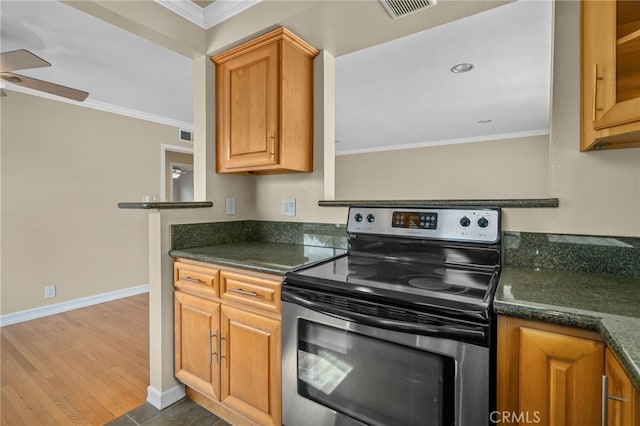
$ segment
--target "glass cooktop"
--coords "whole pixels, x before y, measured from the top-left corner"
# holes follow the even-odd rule
[[[490,303],[494,288],[497,283],[498,270],[485,270],[435,263],[405,262],[401,260],[352,255],[344,255],[327,262],[301,269],[289,275],[290,279],[297,275],[300,281],[308,283],[304,286],[310,289],[316,288],[363,298],[379,299],[402,302],[413,307],[449,307],[457,310],[486,311]]]

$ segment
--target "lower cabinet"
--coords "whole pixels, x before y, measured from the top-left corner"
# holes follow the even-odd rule
[[[493,416],[498,424],[528,424],[580,426],[597,425],[606,425],[638,426],[637,392],[622,368],[597,333],[587,330],[501,316],[498,321],[497,396],[497,412]]]
[[[220,359],[218,353],[218,335],[220,328],[220,303],[209,300],[180,291],[175,291],[175,373],[177,378],[194,389],[216,400],[220,400]]]
[[[187,395],[220,417],[235,425],[281,425],[281,323],[279,313],[280,277],[263,274],[245,274],[238,270],[225,270],[220,266],[211,265],[211,269],[206,270],[206,264],[195,264],[200,275],[194,274],[194,262],[175,261],[175,376],[187,386]],[[225,276],[233,276],[233,286],[222,284],[224,288],[242,288],[242,293],[232,292],[248,299],[245,303],[242,299],[225,300],[217,283],[229,281]],[[268,306],[270,298],[275,306]]]
[[[609,349],[607,349],[605,359],[605,368],[606,384],[605,389],[607,400],[606,406],[607,422],[607,426],[624,426],[631,425],[636,426],[640,425],[640,391],[631,382],[620,363]]]
[[[239,309],[222,306],[221,313],[222,337],[227,340],[222,357],[223,364],[221,398],[224,404],[256,421],[262,425],[280,424],[281,404],[280,394],[281,390],[280,374],[281,368],[280,343],[281,325],[279,321]]]

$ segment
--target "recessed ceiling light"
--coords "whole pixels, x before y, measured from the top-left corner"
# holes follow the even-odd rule
[[[481,124],[487,124],[492,122],[492,120],[490,119],[482,119],[484,120],[479,120],[478,123]]]
[[[449,70],[454,73],[464,73],[469,71],[473,69],[474,65],[470,63],[461,63],[454,66]]]

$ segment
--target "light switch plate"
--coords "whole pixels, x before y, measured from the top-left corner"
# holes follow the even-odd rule
[[[290,199],[284,199],[282,200],[282,204],[281,215],[284,216],[296,216],[296,201],[295,197]]]
[[[226,197],[225,200],[225,214],[228,215],[236,215],[235,198],[231,197],[230,197]]]

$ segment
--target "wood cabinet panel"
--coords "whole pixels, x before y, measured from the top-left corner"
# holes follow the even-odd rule
[[[520,331],[520,368],[519,411],[527,413],[538,412],[542,424],[569,425],[596,425],[601,412],[600,401],[601,394],[600,387],[602,370],[604,362],[604,344],[600,342],[522,327]]]
[[[224,366],[222,380],[221,396],[224,403],[234,409],[243,413],[262,425],[281,425],[280,370],[280,342],[281,326],[279,321],[231,307],[223,306],[221,319],[223,334],[226,340],[223,361]]]
[[[319,52],[289,31],[284,28],[280,28],[216,56],[211,58],[216,65],[216,172],[221,173],[245,173],[260,174],[294,172],[311,172],[313,168],[313,59]]]
[[[174,276],[175,286],[180,289],[204,296],[215,296],[219,294],[219,269],[204,267],[197,265],[180,262],[174,262]]]
[[[176,377],[196,393],[188,392],[191,398],[227,421],[240,425],[281,425],[281,338],[280,305],[280,277],[254,272],[245,274],[237,270],[226,270],[218,266],[181,259],[175,261],[175,355]]]
[[[640,426],[640,392],[635,388],[626,374],[623,368],[611,351],[607,348],[605,363],[605,374],[607,378],[607,384],[606,388],[607,398],[607,426]]]
[[[636,147],[640,146],[640,65],[640,2],[623,0],[589,1],[582,0],[581,5],[581,144],[581,150]]]
[[[246,168],[255,165],[273,165],[278,163],[278,153],[276,139],[278,124],[278,69],[279,46],[273,43],[229,60],[218,68],[217,82],[219,97],[220,113],[227,126],[220,126],[220,140],[229,142],[219,144],[218,153],[225,169]]]
[[[235,301],[247,305],[273,312],[281,312],[281,299],[280,294],[281,280],[277,281],[233,272],[223,271],[221,274],[221,295],[222,299]]]
[[[180,380],[190,384],[193,388],[215,399],[219,399],[220,391],[220,375],[217,363],[217,333],[220,328],[219,324],[220,312],[220,304],[206,299],[177,291],[175,295],[175,365],[176,377]]]
[[[522,425],[533,422],[545,425],[603,425],[603,376],[608,383],[606,419],[608,426],[640,426],[638,407],[640,403],[639,392],[633,385],[620,364],[602,341],[601,335],[593,331],[530,320],[498,316],[497,378],[497,411],[520,417]]]

